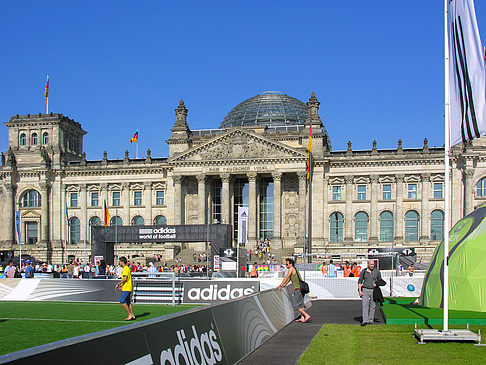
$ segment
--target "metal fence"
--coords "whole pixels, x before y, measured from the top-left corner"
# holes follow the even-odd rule
[[[133,283],[133,299],[134,303],[154,304],[170,304],[172,305],[181,304],[183,299],[183,285],[176,276],[175,272],[158,272],[154,273],[140,272],[132,273]]]

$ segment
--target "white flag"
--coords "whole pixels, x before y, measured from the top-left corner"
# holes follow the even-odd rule
[[[474,4],[474,0],[448,0],[448,26],[449,56],[450,64],[449,68],[450,84],[450,143],[451,147],[459,143],[472,140],[486,134],[486,74],[484,57],[482,53],[482,47],[476,19]]]

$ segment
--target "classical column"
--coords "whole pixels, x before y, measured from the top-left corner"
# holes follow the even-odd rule
[[[307,186],[306,188],[307,180],[307,171],[299,171],[297,173],[299,181],[299,211],[302,215],[302,219],[299,219],[298,233],[297,242],[299,244],[305,244],[306,240],[306,226],[308,218],[308,214],[306,200],[306,194]]]
[[[399,173],[396,177],[396,204],[395,215],[394,220],[395,218],[395,231],[394,229],[395,240],[394,241],[399,243],[403,242],[403,236],[404,230],[403,225],[404,221],[403,210],[403,200],[404,188],[403,190],[404,175]]]
[[[378,242],[378,224],[377,209],[378,211],[377,205],[379,192],[378,191],[379,184],[378,180],[379,176],[377,175],[371,175],[371,198],[370,221],[370,233],[369,242]]]
[[[182,188],[183,176],[179,175],[175,175],[171,178],[173,178],[174,186],[174,225],[178,225],[182,224]]]
[[[248,240],[251,248],[254,245],[257,239],[257,204],[256,187],[257,173],[248,173],[247,175],[249,182],[249,235]]]
[[[344,224],[345,228],[344,241],[353,241],[353,223],[354,219],[353,214],[353,180],[354,180],[353,176],[345,176],[346,186],[346,200],[345,211]]]
[[[84,184],[80,184],[80,199],[79,199],[81,207],[80,226],[80,242],[86,242],[87,238],[88,221],[87,212],[88,201],[87,196],[87,185],[83,183]]]
[[[272,244],[274,243],[281,248],[281,189],[281,185],[282,173],[278,171],[272,173],[273,180],[274,184],[274,206],[273,215],[274,219],[273,226],[273,239]]]
[[[196,176],[198,183],[198,206],[199,224],[206,224],[206,176],[204,175],[198,175]]]
[[[427,242],[430,238],[429,234],[430,230],[430,215],[429,206],[430,184],[430,173],[425,173],[421,175],[422,185],[421,213],[421,227],[420,242]]]
[[[230,215],[231,207],[230,200],[231,202],[230,195],[230,188],[229,190],[231,175],[229,174],[221,174],[220,177],[221,177],[222,185],[222,222],[220,223],[231,224]]]
[[[49,202],[49,185],[46,181],[39,184],[41,197],[41,214],[40,237],[40,243],[45,243],[48,241],[49,219],[49,208],[48,210]]]
[[[122,207],[122,221],[123,219],[122,225],[127,226],[131,225],[130,214],[130,203],[131,205],[130,187],[128,182],[123,182],[125,183],[122,183],[121,201]]]
[[[145,225],[151,225],[153,224],[152,215],[152,182],[145,182],[144,184],[145,198],[145,203],[144,201],[145,209]]]
[[[5,236],[7,244],[11,244],[15,243],[14,228],[14,222],[15,222],[14,218],[15,214],[14,197],[16,186],[10,183],[5,183],[4,185],[7,193],[6,196],[5,206],[6,210],[5,224],[6,224],[5,230],[6,234]],[[25,243],[25,236],[23,240]]]
[[[329,199],[329,177],[324,175],[323,184],[323,192],[322,199],[323,203],[322,208],[322,221],[318,223],[322,224],[322,236],[324,241],[324,245],[329,245],[330,239],[330,232],[329,209],[328,203]]]
[[[464,195],[465,205],[464,203],[465,209],[464,216],[465,216],[472,212],[474,207],[474,169],[472,168],[467,168],[465,172],[464,173]]]

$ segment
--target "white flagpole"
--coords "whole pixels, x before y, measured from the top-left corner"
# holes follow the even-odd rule
[[[445,57],[445,132],[444,164],[445,186],[445,208],[444,231],[444,261],[443,306],[443,332],[449,332],[448,321],[448,311],[449,305],[448,301],[449,297],[449,265],[448,261],[449,251],[449,235],[450,203],[450,174],[449,163],[450,141],[450,115],[449,111],[450,105],[450,90],[449,67],[449,42],[448,15],[448,0],[444,0],[444,5],[445,9],[444,16],[444,35]]]
[[[137,139],[136,146],[136,159],[140,158],[138,156],[138,141]]]

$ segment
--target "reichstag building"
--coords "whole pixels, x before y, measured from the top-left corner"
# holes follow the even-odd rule
[[[65,262],[68,256],[82,258],[90,250],[91,226],[103,224],[103,207],[106,200],[111,217],[111,224],[132,225],[229,224],[233,226],[235,245],[238,236],[237,213],[240,206],[249,207],[248,238],[252,249],[258,239],[270,239],[273,250],[279,250],[286,255],[302,251],[306,241],[306,213],[308,189],[306,175],[306,165],[309,129],[313,130],[314,173],[312,183],[312,252],[360,252],[371,247],[387,247],[393,244],[416,248],[419,255],[429,259],[433,249],[443,238],[444,208],[444,148],[429,148],[426,140],[418,148],[403,148],[400,140],[395,149],[380,149],[370,140],[370,150],[354,150],[349,141],[347,150],[335,152],[319,114],[319,102],[313,92],[307,103],[278,92],[265,92],[243,101],[230,111],[217,129],[191,130],[188,111],[182,99],[175,110],[175,120],[168,143],[169,157],[152,157],[149,149],[145,158],[134,159],[126,152],[124,159],[110,159],[105,152],[102,160],[88,160],[83,150],[83,138],[86,132],[79,123],[61,114],[15,115],[5,124],[9,131],[9,148],[2,154],[0,173],[0,250],[18,250],[15,239],[15,211],[21,214],[22,251],[36,258],[57,263]],[[453,204],[450,220],[452,225],[486,200],[486,142],[481,139],[466,146],[455,147],[451,155]],[[182,243],[121,243],[117,254],[151,256],[155,253],[172,260]],[[204,243],[195,243],[191,249],[203,250]]]

